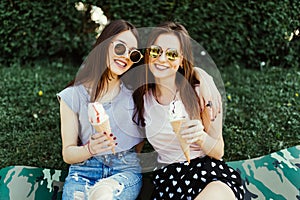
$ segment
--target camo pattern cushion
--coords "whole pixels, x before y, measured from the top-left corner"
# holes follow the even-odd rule
[[[0,200],[41,200],[48,199],[57,200],[61,199],[63,185],[65,179],[67,175],[67,172],[59,170],[39,168],[34,167],[22,166],[10,166],[0,170]]]
[[[227,162],[228,165],[239,171],[243,180],[243,185],[246,193],[244,199],[247,200],[255,199],[256,200],[266,199],[271,200],[300,200],[300,145],[286,149],[260,157],[252,159],[240,161],[231,162]]]
[[[227,162],[228,165],[240,172],[246,194],[245,195],[245,200],[259,200],[263,199],[284,200],[300,200],[300,145],[257,158],[239,161]],[[12,166],[0,169],[0,200],[35,200],[33,199],[41,200],[48,199],[57,200],[61,199],[62,190],[65,177],[67,176],[67,172],[59,170],[39,168],[23,166]],[[150,196],[146,195],[142,195],[139,200],[148,200]]]

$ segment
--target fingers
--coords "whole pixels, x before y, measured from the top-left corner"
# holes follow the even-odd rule
[[[203,141],[203,138],[205,134],[205,132],[201,131],[202,132],[197,132],[187,135],[182,136],[185,140],[186,138],[186,142],[189,144],[195,143],[196,142],[200,140]]]
[[[107,135],[106,133],[94,133],[90,138],[89,146],[91,154],[96,154],[107,151],[112,150],[118,143],[115,142],[115,141],[117,138],[111,133]]]
[[[184,123],[183,124],[181,128],[182,129],[181,134],[183,135],[202,131],[204,128],[200,120],[189,120]]]
[[[192,120],[188,121],[183,124],[181,134],[183,139],[185,139],[188,144],[191,144],[196,142],[200,140],[202,140],[206,133],[203,130],[204,127],[203,126],[200,120]]]

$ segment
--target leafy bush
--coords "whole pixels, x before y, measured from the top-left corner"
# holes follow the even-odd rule
[[[194,1],[190,0],[176,1],[162,0],[158,1],[146,0],[123,1],[115,0],[101,0],[96,1],[82,1],[87,5],[96,5],[101,7],[110,20],[121,18],[130,21],[138,27],[145,27],[154,26],[163,21],[170,20],[178,21],[184,24],[190,32],[191,36],[205,47],[219,66],[231,66],[235,64],[253,68],[273,66],[288,67],[300,64],[300,58],[297,53],[300,48],[299,37],[296,33],[300,28],[300,1],[294,0],[285,0],[279,1],[269,0],[263,3],[259,3],[252,1]],[[1,55],[0,62],[6,65],[19,65],[39,59],[49,59],[60,58],[64,61],[74,61],[81,62],[83,57],[87,54],[94,40],[95,25],[90,19],[90,8],[83,12],[78,12],[74,6],[76,1],[29,1],[15,0],[13,1],[1,1],[0,6],[0,14],[3,25],[0,31],[1,42],[0,47]]]
[[[75,9],[73,1],[31,1],[16,0],[12,1],[1,1],[0,6],[0,13],[2,24],[0,31],[0,36],[1,40],[0,47],[1,56],[0,61],[3,65],[10,66],[10,65],[21,66],[27,63],[32,63],[36,60],[52,60],[56,58],[62,58],[63,61],[67,61],[74,60],[79,57],[81,62],[81,57],[85,55],[91,44],[90,39],[95,35],[92,31],[90,35],[89,32],[82,22],[82,13],[80,13]]]
[[[300,64],[300,58],[297,53],[300,48],[299,38],[300,34],[296,35],[296,30],[300,30],[300,1],[295,0],[269,1],[262,3],[258,3],[254,1],[246,1],[242,2],[237,0],[229,1],[193,1],[189,0],[179,1],[152,1],[148,0],[121,2],[116,0],[110,1],[102,1],[97,1],[97,5],[105,8],[111,19],[115,19],[122,18],[130,21],[139,27],[155,26],[163,21],[170,20],[174,20],[182,23],[186,26],[192,37],[194,39],[204,46],[212,56],[218,66],[231,66],[235,64],[252,68],[261,68],[271,66],[290,67]],[[294,34],[293,40],[289,41],[290,34]]]

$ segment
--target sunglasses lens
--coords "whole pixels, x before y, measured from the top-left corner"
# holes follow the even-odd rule
[[[156,58],[160,55],[160,51],[161,51],[159,47],[157,46],[151,46],[150,48],[150,52],[149,53],[150,57],[155,58]]]
[[[124,55],[124,54],[126,51],[126,46],[125,45],[121,43],[117,43],[114,48],[115,54],[118,55]]]
[[[178,59],[179,55],[176,49],[169,49],[166,51],[166,55],[168,59],[168,60],[173,61],[177,59]]]
[[[141,53],[139,51],[135,50],[133,50],[130,54],[130,60],[135,63],[140,61],[142,57]]]

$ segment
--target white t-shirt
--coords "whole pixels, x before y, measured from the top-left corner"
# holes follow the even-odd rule
[[[169,121],[169,105],[162,105],[157,102],[150,90],[144,97],[144,103],[145,111],[144,115],[146,126],[145,128],[146,132],[146,137],[158,154],[158,162],[163,163],[170,164],[172,163],[186,161],[186,159],[182,150],[179,142],[177,138]],[[201,157],[205,155],[199,146],[195,144],[191,144],[190,149],[190,158],[193,159],[199,157]]]

